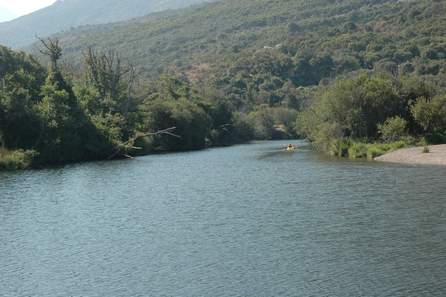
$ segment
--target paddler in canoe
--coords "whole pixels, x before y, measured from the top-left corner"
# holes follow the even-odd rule
[[[296,149],[296,147],[294,145],[290,144],[289,144],[286,149],[286,151],[290,152],[294,152]]]

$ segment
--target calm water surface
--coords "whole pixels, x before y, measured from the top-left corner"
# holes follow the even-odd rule
[[[337,297],[382,296],[446,296],[446,167],[422,167],[327,160],[308,150],[292,153],[278,151],[286,142],[262,142],[254,144],[189,153],[149,156],[130,161],[101,162],[68,166],[63,168],[0,174],[0,296],[126,297],[146,296],[217,297],[333,296]]]

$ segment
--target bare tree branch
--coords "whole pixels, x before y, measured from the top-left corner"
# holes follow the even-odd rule
[[[132,157],[124,153],[121,152],[124,150],[142,150],[142,148],[140,147],[135,147],[134,144],[137,140],[143,138],[151,136],[162,135],[166,135],[178,138],[182,137],[178,135],[173,133],[173,132],[176,128],[177,127],[172,127],[166,129],[160,130],[156,132],[138,133],[133,137],[127,141],[119,145],[117,149],[113,154],[108,157],[109,160],[114,158],[120,154],[125,157],[128,158],[132,158]]]
[[[44,39],[37,36],[35,37],[40,41],[43,46],[44,47],[39,49],[40,53],[49,57],[51,62],[51,65],[53,70],[57,70],[57,63],[60,58],[61,58],[62,54],[62,49],[59,44],[59,40],[56,38],[50,38]]]
[[[104,108],[108,109],[108,113],[118,110],[124,114],[128,113],[137,79],[138,75],[136,69],[133,65],[126,63],[122,63],[122,59],[118,53],[112,50],[105,53],[98,52],[91,48],[84,52],[84,57],[86,69],[86,76],[87,82],[93,85],[98,91],[104,104]],[[119,105],[115,106],[110,105],[111,102],[119,103]]]

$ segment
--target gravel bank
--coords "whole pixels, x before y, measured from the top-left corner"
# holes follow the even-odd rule
[[[446,165],[446,145],[433,145],[435,146],[429,146],[430,153],[423,153],[423,147],[418,147],[402,149],[389,153],[379,157],[375,158],[376,161],[384,162],[399,163],[411,164],[434,165]]]

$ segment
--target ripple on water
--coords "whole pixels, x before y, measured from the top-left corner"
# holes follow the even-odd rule
[[[281,150],[289,142],[261,142],[252,144],[187,153],[149,156],[130,161],[97,162],[67,166],[63,168],[0,174],[0,296],[94,296],[192,296],[337,296],[341,297],[374,296],[446,296],[446,215],[445,211],[446,171],[440,167],[392,165],[324,159],[307,148],[286,154]]]

